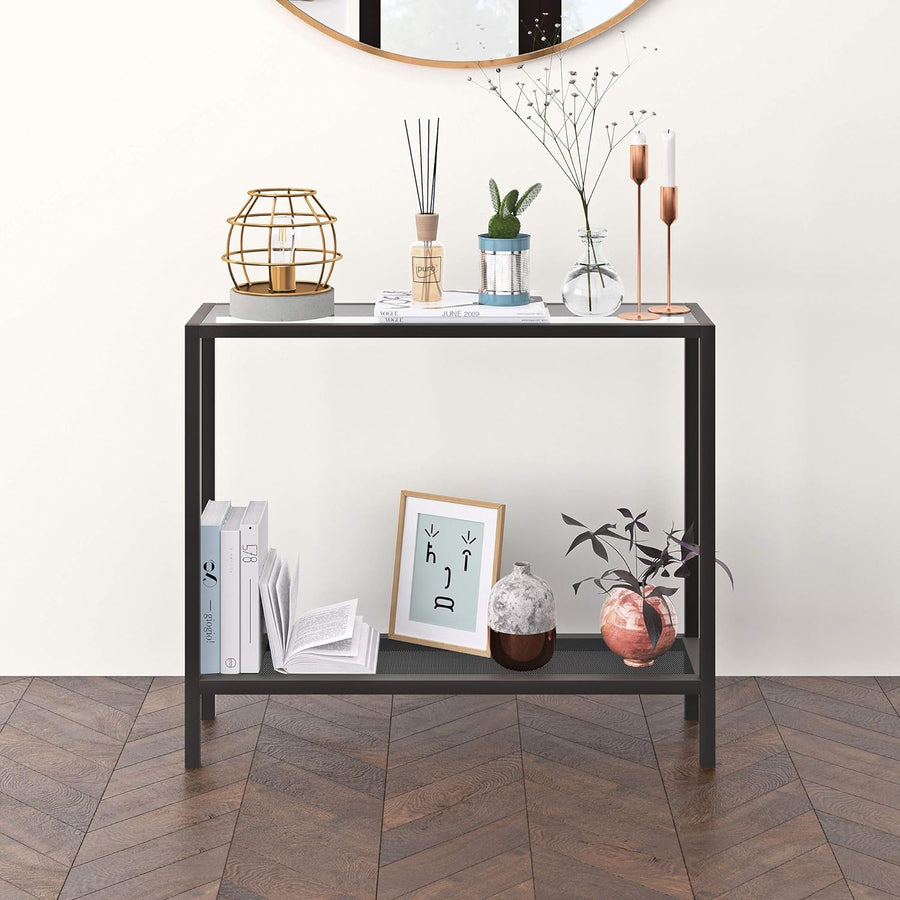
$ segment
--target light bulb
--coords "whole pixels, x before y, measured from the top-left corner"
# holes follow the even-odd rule
[[[270,244],[272,262],[282,264],[289,264],[293,263],[295,236],[293,217],[286,215],[274,217],[271,231]]]
[[[272,264],[269,270],[270,276],[269,280],[272,291],[280,293],[296,291],[296,283],[294,259],[295,241],[295,230],[293,216],[282,215],[273,217],[270,233],[270,260]]]

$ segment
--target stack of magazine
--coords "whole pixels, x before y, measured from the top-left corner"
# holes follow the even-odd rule
[[[292,573],[276,549],[270,549],[259,579],[259,592],[268,635],[273,667],[278,672],[288,674],[375,674],[379,647],[379,633],[358,615],[356,599],[301,612],[298,602],[299,584],[299,561]]]
[[[426,306],[413,305],[410,291],[383,291],[376,300],[374,307],[374,319],[379,322],[392,324],[437,322],[441,323],[492,322],[515,323],[542,323],[551,321],[549,312],[541,297],[532,295],[530,303],[518,306],[492,306],[479,304],[478,292],[458,291],[444,291],[439,304]]]

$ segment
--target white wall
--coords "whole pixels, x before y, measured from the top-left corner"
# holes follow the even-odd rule
[[[272,0],[159,0],[151,4],[53,2],[4,4],[2,195],[2,450],[3,490],[0,673],[175,673],[182,666],[182,325],[200,302],[226,297],[225,217],[239,209],[246,188],[276,184],[313,185],[340,219],[341,262],[333,279],[341,300],[365,298],[404,281],[413,202],[401,122],[403,116],[443,116],[439,202],[451,283],[474,284],[475,241],[488,212],[487,177],[507,187],[543,180],[545,191],[526,217],[534,239],[534,286],[551,298],[577,252],[575,195],[520,127],[459,71],[412,68],[355,51],[309,28]],[[897,673],[897,338],[900,315],[893,255],[899,194],[893,153],[900,135],[894,95],[899,4],[873,0],[829,16],[817,0],[742,2],[651,0],[627,22],[634,46],[657,42],[662,50],[612,95],[611,117],[639,105],[659,111],[653,130],[678,129],[682,217],[675,230],[676,293],[700,301],[718,324],[719,550],[737,573],[735,594],[720,581],[718,628],[720,673]],[[659,344],[328,344],[220,345],[219,496],[271,499],[273,542],[304,560],[303,593],[310,602],[359,595],[366,615],[386,626],[399,490],[404,488],[507,502],[509,517],[503,567],[528,558],[557,588],[562,630],[596,628],[598,601],[571,597],[569,583],[596,570],[589,556],[561,560],[569,535],[559,511],[600,523],[619,504],[650,508],[661,526],[680,518],[680,356]],[[610,228],[609,255],[633,285],[633,196],[622,155],[607,176],[594,218]],[[620,38],[610,34],[571,53],[573,68],[620,66]],[[662,290],[662,229],[648,216],[645,282],[648,294]]]

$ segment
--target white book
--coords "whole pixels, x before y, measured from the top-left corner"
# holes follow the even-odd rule
[[[501,307],[478,304],[478,293],[445,291],[439,306],[413,306],[410,292],[382,292],[374,306],[374,318],[380,323],[423,323],[427,322],[460,323],[482,321],[491,321],[513,323],[550,322],[550,314],[541,297],[532,296],[532,302],[526,305]]]
[[[298,602],[299,562],[293,574],[273,548],[269,553],[260,577],[260,596],[268,631],[273,668],[284,674],[310,673],[323,674],[375,674],[380,635],[358,615],[356,599],[304,611],[300,611]]]
[[[240,670],[242,674],[260,672],[263,651],[262,628],[262,615],[259,588],[259,575],[268,553],[268,501],[250,501],[241,522],[240,534]]]
[[[221,530],[220,540],[221,548],[221,600],[220,607],[221,629],[220,672],[225,673],[236,674],[240,672],[240,526],[246,507],[232,507],[227,516]]]

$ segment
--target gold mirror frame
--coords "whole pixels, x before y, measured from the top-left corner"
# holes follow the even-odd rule
[[[486,60],[433,60],[403,55],[373,47],[351,38],[326,26],[298,8],[289,0],[276,0],[285,8],[302,20],[324,34],[336,39],[347,45],[384,58],[415,65],[443,68],[474,68],[486,66],[500,67],[527,61],[556,53],[583,43],[612,28],[641,7],[648,0],[634,0],[620,13],[592,29],[568,40],[544,49],[511,57]]]

